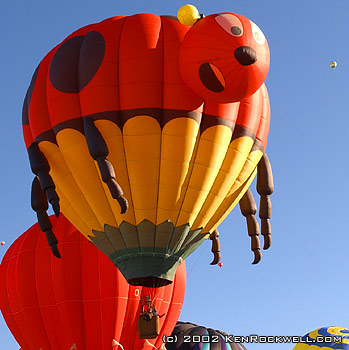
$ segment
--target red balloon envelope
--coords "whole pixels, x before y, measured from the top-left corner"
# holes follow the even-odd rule
[[[72,349],[85,350],[123,349],[127,350],[163,348],[162,335],[171,333],[178,319],[183,302],[186,282],[186,272],[184,261],[178,269],[173,283],[167,286],[154,289],[150,288],[130,286],[109,259],[79,233],[66,218],[61,215],[58,219],[51,217],[60,245],[62,259],[54,258],[44,236],[37,223],[17,239],[7,251],[0,266],[0,307],[6,323],[23,350],[68,350]],[[155,339],[143,340],[138,337],[138,319],[144,298],[150,294],[159,314],[166,314],[160,320],[160,335]]]

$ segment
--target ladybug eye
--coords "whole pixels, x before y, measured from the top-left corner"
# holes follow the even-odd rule
[[[238,17],[232,14],[226,14],[228,13],[224,14],[219,14],[215,16],[215,19],[218,24],[229,34],[233,36],[238,37],[242,36],[243,32],[243,27],[241,22]]]
[[[240,28],[236,26],[232,26],[234,27],[231,27],[231,31],[233,35],[237,36],[241,35],[241,31],[242,32]]]
[[[259,27],[254,23],[251,21],[250,20],[253,36],[255,40],[258,44],[263,45],[265,41],[265,37],[263,33]]]

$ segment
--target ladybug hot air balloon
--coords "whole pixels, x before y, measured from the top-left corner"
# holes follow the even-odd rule
[[[162,335],[171,333],[179,316],[183,302],[186,282],[185,263],[178,267],[173,284],[157,289],[130,286],[108,258],[88,241],[61,215],[58,219],[51,218],[55,232],[60,242],[62,259],[57,259],[52,255],[38,224],[33,226],[13,243],[6,253],[0,266],[0,309],[9,328],[23,350],[67,350],[71,349],[90,350],[103,349],[118,350],[137,350],[163,347]],[[159,314],[165,315],[159,319],[160,336],[155,339],[139,339],[137,323],[143,297],[151,296]]]
[[[221,260],[217,227],[239,201],[242,214],[246,216],[256,263],[260,260],[259,228],[255,218],[256,206],[248,188],[257,172],[257,189],[261,196],[260,217],[265,250],[270,246],[270,195],[273,190],[271,170],[265,151],[270,121],[269,99],[264,83],[269,67],[269,50],[267,42],[258,26],[245,17],[231,13],[219,13],[192,19],[190,27],[173,17],[144,14],[113,17],[77,30],[48,53],[36,69],[25,99],[23,109],[23,131],[32,170],[35,175],[32,188],[32,207],[37,213],[41,229],[45,231],[53,253],[60,257],[56,239],[46,213],[49,201],[57,215],[61,210],[80,232],[108,256],[120,270],[130,284],[150,286],[171,284],[177,266],[207,238],[212,239],[213,265]],[[188,12],[182,11],[181,19],[187,23]]]

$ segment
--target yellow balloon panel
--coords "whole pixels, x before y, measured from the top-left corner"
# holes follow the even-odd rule
[[[103,187],[98,170],[96,167],[95,162],[90,155],[84,135],[75,130],[69,129],[63,129],[56,136],[58,144],[64,159],[76,183],[76,185],[84,195],[92,211],[95,213],[101,227],[106,223],[117,225],[111,208],[106,198],[106,194]],[[71,198],[72,203],[74,203],[75,199]],[[62,207],[62,211],[64,215],[64,210]],[[101,211],[104,214],[101,216]]]
[[[156,223],[157,225],[166,220],[170,220],[174,223],[176,222],[181,208],[188,184],[197,148],[199,132],[199,125],[196,121],[189,118],[176,118],[166,123],[162,131],[161,150],[160,175],[159,184],[158,206]]]
[[[231,129],[223,125],[216,125],[205,130],[202,134],[199,141],[192,172],[190,178],[188,188],[184,199],[182,208],[176,224],[181,225],[188,222],[192,225],[195,220],[197,215],[205,201],[209,193],[225,157],[232,135]]]
[[[61,208],[64,215],[72,222],[74,222],[74,226],[87,237],[91,232],[91,223],[95,227],[101,227],[94,213],[82,194],[81,190],[77,185],[67,165],[66,164],[58,146],[50,142],[44,141],[39,143],[39,147],[46,157],[51,168],[50,173],[55,182],[58,194],[61,200]],[[79,211],[75,211],[76,205],[72,200],[80,198],[80,202]],[[89,217],[89,223],[85,220]]]
[[[232,141],[229,147],[219,172],[203,206],[200,211],[197,218],[194,223],[194,227],[204,227],[208,222],[222,202],[229,191],[232,185],[235,181],[244,165],[253,144],[253,140],[249,137],[242,137]]]
[[[243,167],[236,180],[231,187],[222,203],[218,209],[204,228],[204,232],[212,232],[225,218],[236,205],[247,190],[249,186],[256,174],[257,169],[256,168],[258,163],[263,155],[262,151],[257,150],[251,152],[248,156]],[[247,187],[245,184],[249,183]]]
[[[160,160],[161,130],[159,123],[154,118],[147,116],[138,116],[128,120],[125,124],[123,130],[123,136],[128,175],[130,184],[131,196],[128,200],[133,202],[134,211],[136,224],[145,219],[156,222],[156,210],[157,206]]]

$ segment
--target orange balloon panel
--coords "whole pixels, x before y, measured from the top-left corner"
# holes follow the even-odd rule
[[[65,217],[51,217],[56,234],[60,241],[62,259],[54,258],[37,223],[16,240],[6,253],[0,266],[0,307],[6,323],[23,350],[52,349],[58,350],[81,349],[89,350],[120,349],[112,346],[112,342],[121,344],[125,350],[146,349],[151,343],[158,348],[162,345],[162,335],[171,333],[178,319],[184,298],[186,279],[185,263],[181,264],[171,285],[155,289],[130,286],[121,274],[108,258],[85,239],[69,222]],[[160,320],[160,333],[159,338],[146,340],[138,338],[137,320],[140,314],[142,301],[150,295],[159,314],[166,314]]]

